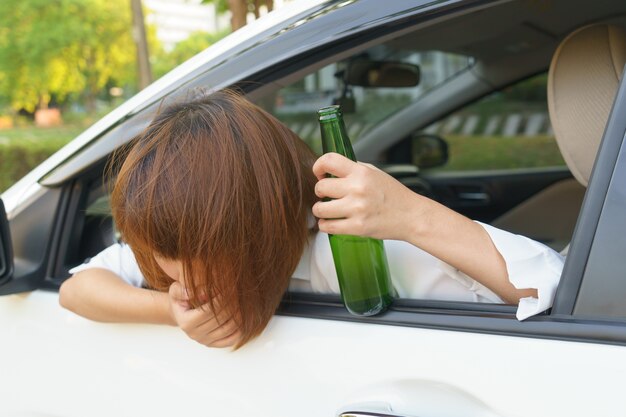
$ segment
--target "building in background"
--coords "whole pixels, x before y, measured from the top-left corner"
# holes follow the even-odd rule
[[[157,30],[157,36],[166,50],[171,50],[177,42],[184,40],[193,32],[202,31],[212,33],[227,30],[230,26],[230,13],[217,14],[215,4],[201,4],[201,0],[144,0],[144,5],[147,10],[146,22],[155,25]],[[290,0],[274,0],[274,9],[278,9]],[[254,21],[254,15],[248,14],[248,22]]]

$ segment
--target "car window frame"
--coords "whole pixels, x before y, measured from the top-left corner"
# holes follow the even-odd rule
[[[398,300],[387,313],[376,317],[362,318],[351,316],[345,309],[338,295],[286,293],[277,315],[389,325],[473,332],[502,335],[617,344],[626,345],[626,326],[616,326],[611,323],[577,318],[566,306],[573,301],[581,282],[583,269],[579,266],[586,261],[590,246],[585,243],[590,238],[582,233],[597,223],[600,212],[592,196],[601,191],[601,178],[612,174],[604,165],[594,176],[600,179],[593,179],[581,213],[581,219],[573,237],[581,241],[573,245],[563,274],[562,286],[557,292],[557,302],[551,313],[541,314],[520,323],[515,317],[516,306],[425,300]],[[247,94],[254,94],[260,85],[274,82],[332,57],[344,56],[355,50],[365,48],[368,43],[411,30],[423,23],[425,19],[434,18],[431,14],[425,13],[424,19],[411,19],[406,16],[396,18],[397,25],[378,26],[351,36],[342,37],[313,50],[290,57],[280,64],[248,76],[245,80],[255,80],[255,84],[242,80],[233,84]],[[465,6],[458,6],[456,2],[448,2],[458,7],[459,14],[487,2],[474,1]],[[218,72],[229,71],[239,60],[233,59],[229,64],[219,68]],[[435,17],[443,15],[457,16],[445,10],[439,10]],[[184,87],[201,84],[204,77],[200,77]],[[610,151],[602,150],[601,156]],[[611,158],[603,155],[603,161]],[[117,127],[123,129],[125,122]],[[152,105],[143,110],[149,111]],[[574,253],[579,257],[573,260]]]
[[[581,215],[573,234],[572,241],[563,275],[553,306],[553,316],[558,317],[571,315],[581,317],[575,313],[576,305],[582,301],[592,303],[591,310],[595,301],[601,309],[602,300],[587,300],[594,295],[584,292],[580,292],[584,283],[593,287],[596,277],[593,270],[586,269],[594,243],[601,246],[615,244],[610,237],[598,232],[598,225],[606,218],[605,209],[606,204],[618,190],[610,190],[612,179],[620,180],[616,176],[618,159],[626,157],[626,150],[623,145],[626,137],[626,118],[620,116],[626,113],[626,83],[624,79],[626,68],[622,72],[621,81],[605,128],[603,136],[593,167],[586,195],[581,208]],[[619,319],[615,317],[606,317],[609,321]],[[626,292],[626,282],[622,289]],[[601,320],[596,317],[591,320]]]

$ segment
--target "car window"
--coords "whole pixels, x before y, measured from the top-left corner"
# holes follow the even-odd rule
[[[433,168],[437,171],[459,171],[494,170],[566,166],[557,146],[549,119],[547,105],[547,73],[542,73],[493,93],[424,128],[423,133],[440,136],[448,143],[449,160],[444,166]],[[418,158],[414,155],[414,163]]]
[[[423,95],[470,66],[472,62],[471,58],[461,55],[437,51],[418,52],[409,50],[399,49],[383,44],[367,50],[349,58],[336,62],[303,76],[298,80],[280,89],[257,103],[290,127],[296,133],[317,153],[321,155],[321,139],[315,114],[319,108],[333,104],[341,104],[351,141],[355,143],[374,126],[411,103],[420,99]],[[379,87],[352,85],[346,85],[343,78],[351,63],[363,59],[378,62],[389,62],[413,64],[419,68],[419,83],[413,86]]]

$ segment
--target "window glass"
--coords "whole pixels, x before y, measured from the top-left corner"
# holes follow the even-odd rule
[[[388,45],[380,45],[342,61],[328,65],[282,88],[269,97],[257,103],[289,126],[295,132],[317,153],[321,153],[321,140],[315,112],[320,108],[334,103],[342,106],[349,135],[353,143],[357,142],[369,129],[410,103],[417,100],[427,92],[468,67],[472,61],[465,56],[435,51],[421,52],[395,49]],[[419,84],[410,86],[379,87],[354,85],[346,85],[344,78],[351,65],[357,60],[366,60],[370,62],[401,63],[412,64],[419,67]]]
[[[547,74],[540,74],[490,95],[450,115],[444,119],[426,128],[423,133],[439,135],[448,143],[449,159],[446,165],[434,169],[447,171],[490,170],[559,166],[565,165],[555,140],[548,115],[547,104]]]

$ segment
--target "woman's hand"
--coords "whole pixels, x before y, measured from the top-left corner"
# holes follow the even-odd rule
[[[192,339],[208,347],[227,347],[235,345],[240,337],[240,333],[234,320],[223,313],[216,315],[211,311],[209,303],[194,309],[189,303],[183,285],[178,282],[174,282],[170,287],[169,291],[170,311],[173,318],[177,325]]]
[[[415,231],[413,223],[418,219],[423,219],[426,214],[425,206],[430,200],[413,192],[395,179],[372,165],[354,162],[336,153],[328,153],[320,157],[313,166],[313,171],[319,180],[314,190],[319,198],[330,198],[334,200],[317,202],[313,207],[313,214],[319,218],[319,230],[331,234],[347,234],[371,237],[379,239],[410,240]],[[326,178],[326,174],[331,174],[337,178]]]

